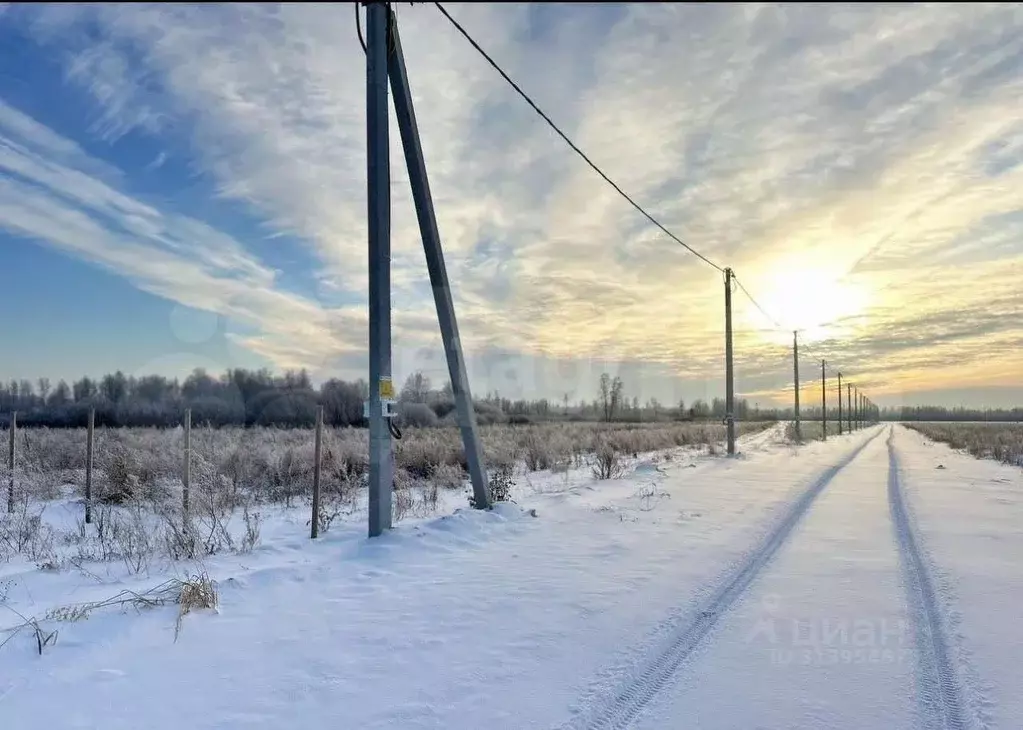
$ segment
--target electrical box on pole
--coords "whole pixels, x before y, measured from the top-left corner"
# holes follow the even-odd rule
[[[726,408],[725,420],[727,439],[727,452],[730,457],[735,455],[735,414],[734,391],[733,342],[732,315],[732,272],[731,268],[724,268],[725,288],[725,330],[726,378]]]
[[[392,420],[397,414],[391,367],[390,234],[390,175],[388,115],[388,82],[394,97],[394,105],[437,312],[476,508],[490,507],[490,492],[442,248],[395,16],[386,2],[366,3],[368,217],[369,221],[369,265],[370,393],[365,408],[370,428],[369,508],[369,536],[378,536],[392,526],[393,457],[392,437],[401,437]]]

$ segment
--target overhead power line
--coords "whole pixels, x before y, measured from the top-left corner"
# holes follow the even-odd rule
[[[435,2],[436,7],[458,31],[474,48],[533,109],[586,163],[638,211],[670,238],[704,262],[720,272],[725,270],[669,230],[630,196],[616,183],[573,142],[530,97],[447,11],[440,2]]]
[[[451,24],[480,55],[576,154],[638,212],[670,238],[702,261],[723,274],[726,270],[677,236],[667,228],[628,194],[579,148],[567,135],[480,45],[458,21],[453,18],[440,2],[434,2],[435,6]],[[784,326],[766,310],[732,271],[731,279],[738,288],[753,305],[778,331],[791,332],[794,328]],[[832,370],[827,365],[825,370]],[[821,357],[814,357],[819,361]]]
[[[738,278],[733,274],[733,280],[739,288],[756,308],[772,323],[780,330],[788,330],[784,327],[768,313],[750,293]]]

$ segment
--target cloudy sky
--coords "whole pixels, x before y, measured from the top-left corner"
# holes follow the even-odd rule
[[[1023,11],[1014,4],[909,5],[451,4],[448,9],[600,166],[676,234],[737,275],[772,318],[765,318],[740,291],[735,294],[737,388],[759,403],[789,402],[792,384],[791,331],[803,330],[802,373],[812,389],[822,356],[882,403],[1003,404],[1023,401]],[[280,5],[0,5],[0,257],[5,303],[0,323],[0,378],[69,378],[112,371],[182,375],[194,367],[308,367],[316,378],[366,376],[365,61],[356,36],[353,3]],[[723,391],[723,286],[721,276],[654,228],[577,158],[476,53],[431,3],[396,9],[473,389],[517,396],[592,397],[597,372],[621,372],[629,395],[666,401],[718,395]],[[443,377],[436,317],[396,130],[391,119],[395,376],[420,368]]]

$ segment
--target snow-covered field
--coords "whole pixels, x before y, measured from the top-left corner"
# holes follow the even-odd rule
[[[437,518],[407,519],[386,536],[368,541],[363,524],[341,523],[315,542],[304,537],[306,510],[280,508],[263,516],[261,543],[250,552],[221,554],[196,561],[154,562],[136,573],[113,561],[91,575],[79,569],[43,570],[23,558],[0,564],[0,631],[37,619],[41,637],[57,632],[40,654],[34,627],[0,636],[0,726],[24,729],[423,728],[1022,728],[1023,665],[1014,657],[1022,643],[1020,559],[1023,555],[1023,470],[962,455],[899,426],[882,425],[794,448],[783,440],[782,427],[741,439],[739,459],[716,458],[685,447],[630,461],[624,478],[596,482],[586,468],[519,476],[510,502],[487,512],[469,511],[460,492],[442,492]],[[180,616],[176,605],[99,607],[78,621],[68,607],[146,591],[204,570],[217,583],[219,609]],[[70,521],[77,504],[51,505],[46,519]]]

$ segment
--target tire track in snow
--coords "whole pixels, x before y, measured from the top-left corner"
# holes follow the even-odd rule
[[[631,677],[609,702],[598,705],[596,709],[561,726],[561,730],[622,730],[630,726],[656,695],[668,686],[678,670],[689,656],[700,644],[720,618],[733,606],[761,571],[770,561],[818,496],[836,476],[879,436],[879,432],[854,449],[838,463],[825,471],[795,500],[759,546],[741,562],[736,570],[716,588],[700,608],[689,614],[672,634],[667,644],[638,664]]]
[[[887,441],[889,457],[888,478],[888,494],[889,506],[914,627],[919,679],[919,699],[926,728],[937,730],[966,730],[969,726],[963,696],[943,628],[942,613],[929,572],[923,559],[913,527],[908,514],[899,475],[900,466],[894,445],[894,427],[892,427]]]

